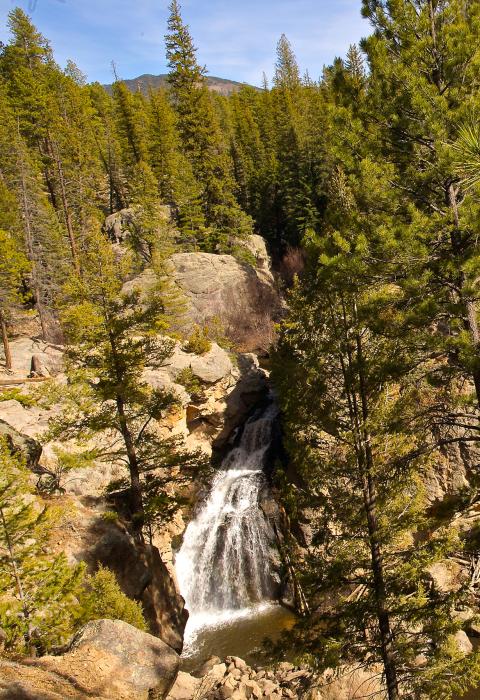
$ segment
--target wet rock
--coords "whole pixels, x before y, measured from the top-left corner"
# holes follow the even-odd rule
[[[220,677],[224,677],[223,676],[226,670],[226,665],[221,663],[221,659],[217,656],[212,655],[206,660],[194,675],[199,678],[203,677],[209,673],[216,667],[219,671],[221,667],[224,667],[224,671],[222,672]]]

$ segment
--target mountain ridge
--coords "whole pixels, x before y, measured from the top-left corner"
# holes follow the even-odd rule
[[[146,95],[149,87],[156,89],[167,86],[167,74],[159,74],[157,75],[146,73],[134,78],[122,80],[132,92],[139,91]],[[252,87],[256,90],[261,90],[257,86],[252,86],[245,82],[240,82],[216,76],[206,76],[208,89],[219,94],[227,96],[239,90],[244,86]],[[104,84],[103,86],[110,94],[112,90],[112,84]]]

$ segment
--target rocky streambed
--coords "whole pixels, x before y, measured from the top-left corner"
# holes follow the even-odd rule
[[[328,671],[318,677],[310,671],[288,662],[282,662],[273,668],[267,668],[250,666],[241,658],[234,656],[227,656],[223,662],[217,657],[211,657],[195,675],[180,671],[174,684],[166,700],[191,700],[196,697],[205,700],[280,700],[284,698],[308,700],[337,700],[341,698],[352,700],[373,696],[381,697],[382,690],[375,672],[366,675],[360,669],[344,668],[341,674]]]

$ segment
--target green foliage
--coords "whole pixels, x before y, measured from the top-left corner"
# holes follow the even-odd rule
[[[122,288],[132,266],[129,257],[116,258],[110,245],[101,234],[93,234],[82,256],[82,276],[72,277],[65,289],[61,318],[68,342],[69,377],[75,389],[67,394],[64,414],[52,423],[50,438],[72,439],[84,442],[99,433],[111,435],[111,443],[96,451],[95,460],[116,464],[127,473],[111,488],[125,490],[130,505],[130,524],[136,537],[141,541],[146,533],[151,540],[155,525],[170,517],[178,505],[169,487],[176,470],[179,483],[203,469],[205,458],[201,454],[185,452],[175,439],[162,439],[155,424],[177,405],[178,400],[174,394],[152,388],[143,378],[144,369],[159,367],[173,351],[174,342],[163,334],[169,323],[169,295],[165,295],[162,280],[143,293],[137,287],[125,292]]]
[[[187,392],[193,396],[197,396],[201,395],[202,391],[202,387],[201,383],[199,379],[193,372],[191,367],[185,367],[176,375],[175,379],[176,383],[180,384],[185,388]]]
[[[204,326],[195,325],[184,347],[185,351],[191,353],[199,355],[203,355],[209,352],[211,348],[211,342],[208,336],[208,327]]]
[[[23,464],[11,455],[3,441],[0,446],[0,625],[6,635],[5,649],[9,653],[30,653],[35,649],[42,653],[67,640],[79,617],[78,599],[85,568],[81,565],[70,567],[67,563],[65,555],[54,556],[47,554],[50,534],[56,514],[52,508],[40,507],[34,501],[27,471]]]
[[[102,514],[102,520],[106,521],[107,522],[114,523],[118,522],[119,518],[119,516],[117,512],[108,510],[103,513]]]
[[[100,567],[95,574],[86,576],[83,584],[84,590],[80,600],[80,605],[82,609],[82,623],[92,620],[108,618],[121,620],[143,631],[147,631],[147,626],[140,603],[129,598],[121,590],[114,573],[107,568]]]
[[[16,387],[13,387],[0,390],[0,402],[8,401],[13,400],[17,401],[25,408],[31,407],[36,404],[36,400],[34,396],[29,393],[25,393],[20,389]]]

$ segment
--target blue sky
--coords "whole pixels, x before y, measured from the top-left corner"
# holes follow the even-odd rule
[[[283,31],[292,43],[302,71],[308,68],[311,78],[318,78],[324,65],[330,63],[336,55],[344,55],[349,45],[369,33],[369,25],[360,15],[361,0],[182,0],[183,18],[188,23],[198,49],[198,60],[207,66],[209,74],[260,85],[263,70],[271,78],[275,59],[275,45]],[[26,10],[40,31],[51,41],[57,61],[63,66],[70,57],[91,81],[111,82],[111,60],[115,61],[120,78],[131,78],[144,73],[166,73],[163,36],[165,32],[168,0],[0,0],[0,41],[7,41],[6,17],[9,11],[17,5]]]

